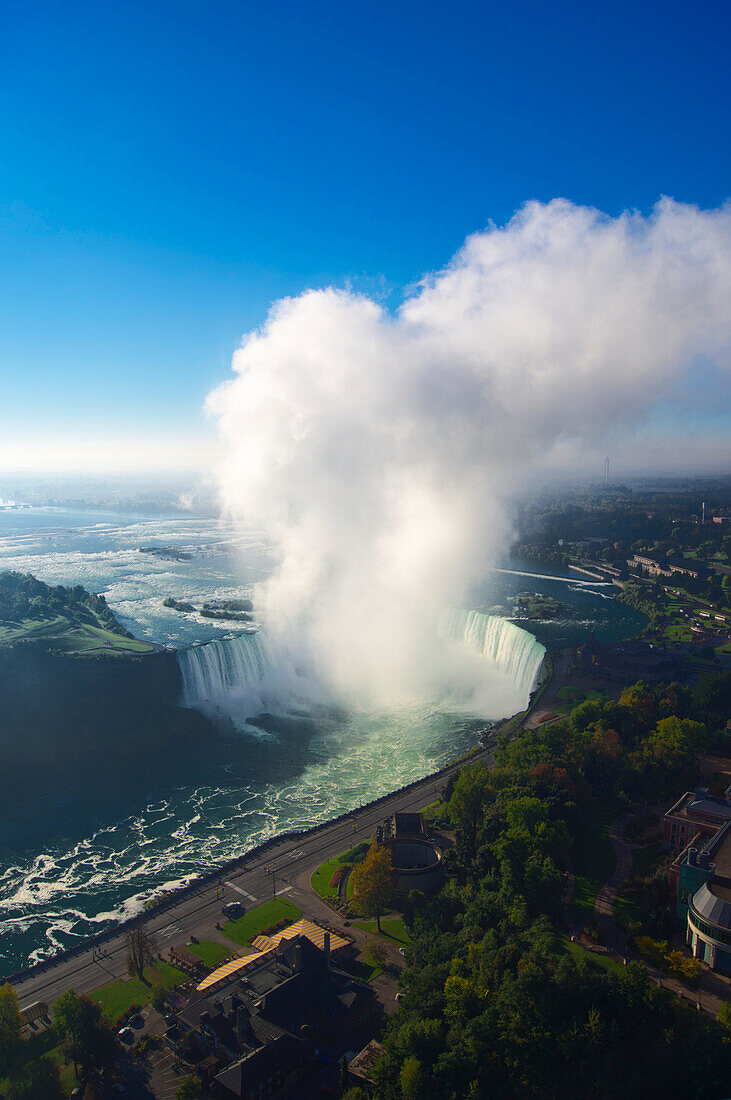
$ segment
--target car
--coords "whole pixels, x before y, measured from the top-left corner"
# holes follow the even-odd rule
[[[404,948],[402,947],[398,949],[400,955],[405,956],[406,953]]]
[[[243,904],[237,901],[232,901],[223,906],[222,912],[228,919],[233,919],[245,913],[245,908]]]
[[[128,1026],[136,1030],[138,1030],[144,1027],[144,1019],[140,1013],[137,1013],[128,1019]]]
[[[127,1046],[135,1042],[135,1037],[134,1031],[128,1026],[123,1026],[118,1033],[118,1039]]]
[[[112,1095],[123,1095],[127,1093],[127,1087],[124,1082],[119,1081],[114,1084],[111,1090]]]

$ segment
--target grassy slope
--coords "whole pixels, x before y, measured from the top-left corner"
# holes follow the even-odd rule
[[[62,652],[89,655],[105,654],[110,655],[154,652],[154,647],[148,643],[113,633],[100,624],[75,623],[64,616],[58,616],[52,620],[24,620],[19,623],[0,622],[0,644],[24,640],[46,641],[52,649]]]

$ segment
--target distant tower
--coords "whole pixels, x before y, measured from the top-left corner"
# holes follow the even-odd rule
[[[704,526],[705,522],[705,502],[703,502],[702,505],[702,523]]]
[[[604,485],[608,487],[609,481],[609,457],[605,457],[604,464]]]

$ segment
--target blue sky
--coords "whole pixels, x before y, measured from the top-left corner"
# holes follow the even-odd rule
[[[729,4],[725,3],[389,3],[202,2],[175,0],[27,3],[5,6],[0,54],[3,154],[0,160],[0,378],[3,408],[0,465],[43,464],[50,444],[66,447],[72,464],[108,442],[124,463],[132,445],[141,453],[185,457],[211,432],[201,413],[206,393],[229,373],[231,355],[244,332],[261,323],[273,299],[326,283],[351,284],[397,304],[405,286],[446,262],[468,233],[505,220],[527,200],[562,196],[616,214],[626,208],[648,211],[662,193],[708,208],[729,198],[728,79]]]

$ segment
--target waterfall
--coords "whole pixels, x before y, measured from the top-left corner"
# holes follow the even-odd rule
[[[490,664],[508,677],[526,701],[535,686],[545,655],[545,649],[532,634],[506,619],[472,610],[451,610],[442,617],[441,633],[446,639],[485,658]]]
[[[192,707],[207,706],[220,706],[233,693],[237,693],[260,686],[274,667],[274,662],[265,637],[260,631],[192,646],[178,654],[178,658],[183,684],[182,705]]]
[[[192,646],[177,655],[182,679],[182,705],[207,711],[227,713],[235,718],[269,711],[277,713],[291,708],[295,703],[305,705],[324,698],[322,689],[311,676],[296,667],[291,656],[272,647],[272,642],[262,630]],[[475,611],[453,610],[443,616],[440,633],[445,641],[482,658],[512,686],[516,699],[525,704],[536,682],[546,650],[531,634],[505,619]]]

